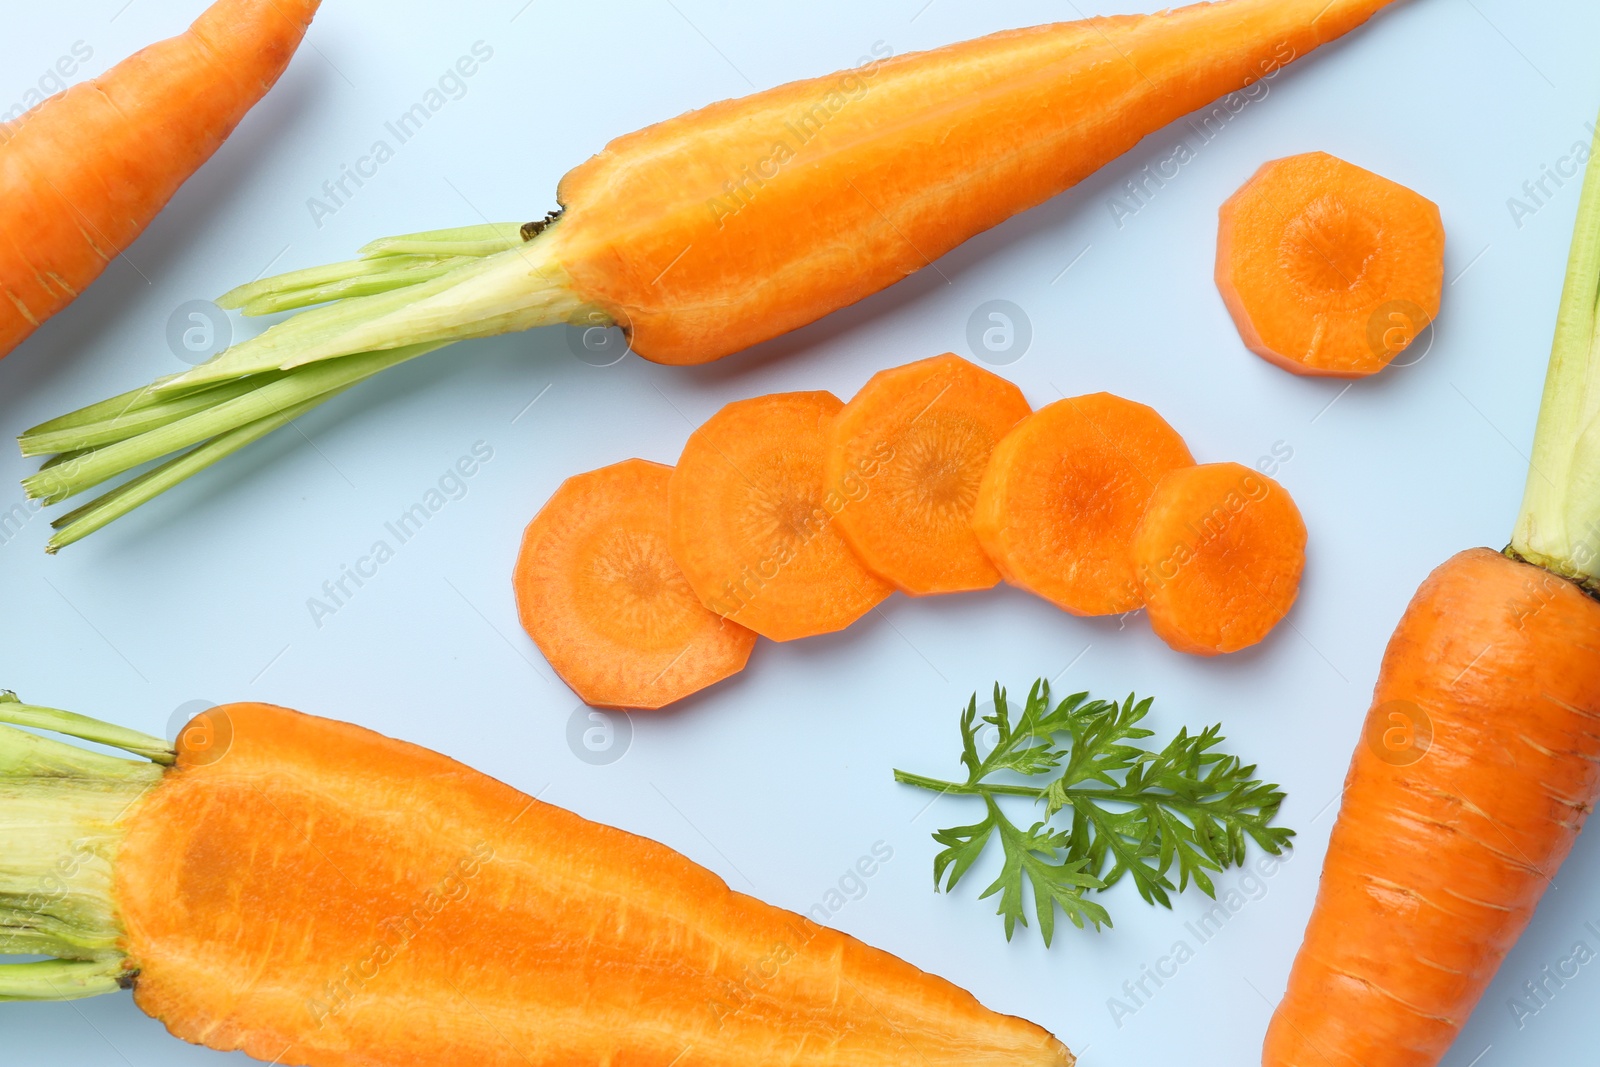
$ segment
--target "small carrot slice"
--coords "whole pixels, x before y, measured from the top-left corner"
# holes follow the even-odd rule
[[[1427,327],[1438,314],[1443,287],[1445,234],[1438,206],[1412,190],[1325,153],[1312,153],[1269,162],[1222,207],[1215,281],[1247,347],[1291,373],[1357,379],[1381,371]]]
[[[635,458],[567,479],[527,527],[513,578],[522,625],[558,674],[588,705],[646,709],[660,708],[743,670],[757,635],[705,609],[675,563],[668,546],[668,496],[672,467]]]
[[[972,531],[971,520],[980,484],[996,444],[1032,410],[1016,385],[955,355],[947,354],[879,372],[847,403],[832,424],[826,482],[850,501],[838,516],[838,528],[859,559],[877,575],[912,596],[987,589],[1002,578]]]
[[[1160,481],[1139,526],[1134,543],[1134,556],[1152,628],[1168,645],[1180,651],[1207,656],[1239,651],[1262,640],[1287,613],[1295,600],[1304,566],[1307,531],[1300,513],[1287,491],[1274,480],[1238,463],[1213,463],[1173,470]]]
[[[834,520],[849,503],[842,493],[827,488],[825,472],[829,427],[843,405],[834,394],[820,391],[773,394],[728,404],[689,437],[670,484],[670,545],[674,557],[705,606],[773,640],[786,641],[843,629],[883,600],[893,589],[863,566],[840,535]]]
[[[1037,594],[1073,614],[1089,616],[1122,613],[1142,605],[1131,552],[1135,530],[1158,481],[1170,471],[1195,462],[1181,436],[1150,407],[1103,392],[1060,400],[1037,411],[1012,430],[996,449],[981,484],[972,525],[978,538],[1008,582]]]

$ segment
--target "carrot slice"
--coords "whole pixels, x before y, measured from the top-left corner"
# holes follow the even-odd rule
[[[972,530],[971,521],[980,483],[996,444],[1032,410],[1017,386],[950,353],[876,373],[832,422],[826,484],[841,491],[850,502],[838,515],[838,529],[860,560],[878,576],[913,596],[984,589],[994,586],[1001,577]]]
[[[522,625],[558,674],[588,705],[657,709],[743,670],[756,634],[705,609],[675,563],[668,546],[668,496],[672,467],[634,458],[567,479],[527,527],[513,578]]]
[[[1272,479],[1238,463],[1212,463],[1173,470],[1159,482],[1134,539],[1134,557],[1152,628],[1167,644],[1180,651],[1208,656],[1238,651],[1262,640],[1287,613],[1295,600],[1304,566],[1307,532],[1301,514],[1285,489]]]
[[[1355,379],[1381,371],[1425,329],[1439,313],[1443,285],[1445,233],[1437,205],[1408,188],[1325,153],[1310,153],[1268,163],[1222,207],[1216,271],[1217,285],[1248,348],[1291,373]]]
[[[1142,604],[1131,553],[1134,531],[1159,480],[1170,471],[1195,462],[1182,438],[1150,407],[1109,394],[1099,393],[1060,400],[1040,409],[1012,430],[996,449],[981,485],[972,525],[981,543],[1008,582],[1037,594],[1076,615],[1105,615],[1135,610]]]
[[[843,405],[834,394],[820,391],[774,394],[728,404],[690,436],[670,484],[670,541],[672,554],[706,607],[774,640],[785,641],[840,630],[862,616],[890,593],[893,588],[867,570],[849,549],[833,521],[849,503],[842,493],[826,488],[825,464],[830,424]]]

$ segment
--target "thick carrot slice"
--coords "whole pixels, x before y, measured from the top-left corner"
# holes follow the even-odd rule
[[[1290,495],[1276,481],[1238,463],[1216,463],[1175,469],[1161,479],[1140,523],[1134,541],[1133,555],[1152,628],[1167,644],[1180,651],[1209,656],[1237,651],[1261,641],[1286,614],[1295,601],[1305,560],[1306,526]]]
[[[1215,280],[1248,348],[1286,370],[1305,375],[1356,378],[1374,374],[1388,365],[1438,314],[1443,286],[1445,233],[1437,205],[1403,186],[1322,152],[1269,162],[1222,207]]]
[[[982,481],[972,525],[980,541],[1008,582],[1030,591],[1077,615],[1105,615],[1135,610],[1142,604],[1132,557],[1133,535],[1159,480],[1170,471],[1195,462],[1182,438],[1151,408],[1104,392],[1060,400],[1033,413],[1000,442]]]
[[[866,569],[841,537],[834,521],[850,502],[839,490],[827,488],[825,470],[830,423],[844,405],[829,392],[797,392],[770,395],[728,404],[689,437],[670,485],[670,541],[672,554],[705,606],[773,640],[785,641],[844,629],[892,592],[892,587]]]
[[[668,547],[668,490],[673,468],[635,458],[567,479],[527,527],[513,577],[522,624],[559,675],[588,705],[657,709],[741,671],[747,663],[756,634],[704,608],[675,562]]]
[[[869,570],[912,596],[992,588],[1001,577],[972,530],[971,521],[980,483],[996,444],[1032,410],[1017,386],[950,353],[876,373],[833,421],[827,467],[828,483],[851,501],[838,515],[839,531]]]

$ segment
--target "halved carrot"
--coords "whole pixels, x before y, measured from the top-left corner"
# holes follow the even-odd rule
[[[972,525],[981,543],[1008,582],[1037,594],[1076,615],[1105,615],[1135,610],[1141,604],[1131,552],[1135,529],[1159,480],[1170,471],[1195,462],[1182,438],[1151,408],[1106,392],[1060,400],[1036,411],[1009,433],[996,449],[981,485]]]
[[[673,468],[637,458],[566,479],[527,527],[513,578],[522,625],[560,676],[588,705],[657,709],[743,670],[757,635],[704,608],[671,555],[668,545],[668,490]]]
[[[868,571],[849,549],[832,520],[849,504],[844,494],[826,487],[824,471],[830,423],[844,405],[832,393],[818,391],[774,394],[728,404],[690,436],[670,483],[670,541],[672,554],[705,606],[773,640],[785,641],[844,629],[890,594],[892,587]]]
[[[1264,358],[1296,374],[1350,378],[1368,376],[1385,368],[1438,314],[1443,286],[1445,233],[1437,205],[1408,188],[1320,151],[1268,163],[1222,207],[1215,281],[1247,346]]]
[[[1161,479],[1138,527],[1132,552],[1152,628],[1167,644],[1180,651],[1203,655],[1230,653],[1260,642],[1285,615],[1295,601],[1305,560],[1306,526],[1288,492],[1272,479],[1238,463],[1214,463],[1175,469]]]
[[[842,492],[851,502],[838,516],[839,531],[869,570],[912,596],[992,588],[1001,577],[972,530],[971,521],[980,483],[996,444],[1032,410],[1020,390],[1010,382],[951,353],[890,369],[874,375],[832,422],[826,484]]]

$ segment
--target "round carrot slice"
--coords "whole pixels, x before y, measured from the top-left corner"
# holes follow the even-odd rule
[[[836,520],[841,533],[860,560],[877,575],[912,596],[985,589],[996,585],[1001,577],[972,530],[971,521],[980,483],[996,444],[1032,410],[1017,386],[950,353],[880,372],[870,379],[832,422],[826,481],[849,501]]]
[[[1414,191],[1325,153],[1311,153],[1268,163],[1222,207],[1215,281],[1247,346],[1260,356],[1295,374],[1360,378],[1381,371],[1432,322],[1439,312],[1443,284],[1445,235],[1438,206]]]
[[[1099,393],[1060,400],[1036,411],[1011,431],[996,449],[981,484],[972,525],[980,541],[1007,581],[1036,594],[1077,615],[1115,615],[1141,606],[1131,551],[1135,529],[1159,480],[1171,470],[1194,464],[1185,442],[1152,408],[1110,394]]]
[[[662,707],[744,669],[757,635],[704,608],[671,555],[668,542],[668,498],[672,467],[634,458],[565,480],[527,527],[513,578],[522,625],[558,674],[586,703],[596,706],[647,709]]]
[[[673,554],[704,606],[774,640],[785,641],[843,629],[890,594],[892,588],[865,568],[841,537],[834,520],[849,502],[841,492],[825,488],[825,462],[830,424],[843,405],[829,392],[796,392],[770,395],[728,404],[690,436],[670,484],[670,543]]]
[[[1272,479],[1238,463],[1215,463],[1173,470],[1161,480],[1140,524],[1134,543],[1134,555],[1152,627],[1167,644],[1180,651],[1209,656],[1237,651],[1260,642],[1288,612],[1296,598],[1304,565],[1307,534],[1303,519],[1287,491]]]

